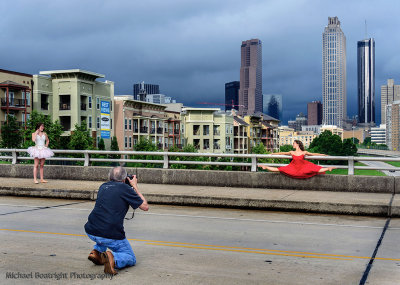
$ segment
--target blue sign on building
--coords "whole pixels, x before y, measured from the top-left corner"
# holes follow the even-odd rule
[[[110,127],[111,123],[110,116],[110,102],[106,101],[101,101],[101,138],[105,139],[109,139],[110,137]]]

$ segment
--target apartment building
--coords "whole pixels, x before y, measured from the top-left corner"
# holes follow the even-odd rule
[[[168,138],[168,120],[165,116],[165,106],[131,99],[131,96],[116,96],[114,99],[115,132],[120,150],[133,150],[135,145],[139,142],[141,138],[147,139],[161,149],[164,149],[168,147],[168,141],[165,139]]]
[[[247,154],[248,152],[248,136],[247,129],[249,125],[249,124],[245,122],[242,118],[238,116],[234,116],[234,153],[237,154]]]
[[[234,135],[233,132],[234,120],[231,112],[226,112],[222,111],[218,108],[182,108],[182,122],[184,130],[184,136],[186,144],[192,144],[197,148],[199,152],[206,153],[233,153],[233,139]]]
[[[293,128],[290,128],[286,126],[282,126],[278,128],[279,136],[279,144],[282,145],[292,145],[295,140],[300,140],[303,144],[305,148],[308,148],[311,143],[316,136],[317,138],[317,134],[312,131],[300,131],[296,132]]]
[[[105,77],[105,75],[79,69],[64,70],[41,71],[39,75],[33,75],[33,105],[35,110],[46,115],[51,115],[53,121],[58,120],[62,126],[64,131],[63,135],[66,136],[70,135],[76,124],[80,125],[85,122],[97,146],[100,138],[103,138],[107,149],[110,147],[111,139],[114,134],[113,124],[114,116],[113,108],[114,94],[114,82],[106,80],[105,82],[96,80]]]
[[[260,112],[255,113],[255,114],[243,117],[244,121],[248,124],[247,129],[248,136],[249,142],[248,147],[248,151],[251,152],[251,149],[260,143],[262,143],[267,150],[271,152],[279,149],[279,135],[277,129],[280,121],[274,118]]]
[[[0,125],[3,126],[7,121],[7,115],[14,116],[16,120],[20,126],[25,126],[25,123],[29,118],[32,108],[31,95],[33,83],[32,79],[32,75],[18,72],[0,69]]]

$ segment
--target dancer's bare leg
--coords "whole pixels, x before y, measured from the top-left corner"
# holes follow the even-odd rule
[[[47,181],[42,177],[44,177],[43,173],[44,175],[44,169],[45,159],[40,159],[40,179],[42,183],[47,183]]]
[[[279,172],[279,169],[275,167],[271,167],[262,165],[259,165],[260,167],[267,170],[271,172]]]
[[[34,183],[37,184],[38,184],[37,177],[37,170],[39,166],[39,160],[38,158],[34,158],[34,166],[33,171]]]
[[[323,168],[322,168],[317,172],[322,173],[328,171],[332,171],[332,170],[337,168],[335,167],[325,167]]]

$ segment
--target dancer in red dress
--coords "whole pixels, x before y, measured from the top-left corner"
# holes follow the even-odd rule
[[[272,154],[277,155],[292,155],[292,160],[289,165],[281,167],[272,167],[261,165],[259,165],[261,168],[266,169],[272,172],[280,172],[290,177],[302,179],[311,177],[319,174],[323,174],[327,171],[331,171],[336,167],[322,167],[318,165],[312,163],[304,159],[306,155],[309,156],[326,156],[325,154],[313,153],[307,152],[309,151],[304,151],[304,147],[302,142],[296,139],[293,144],[295,151],[274,153]]]

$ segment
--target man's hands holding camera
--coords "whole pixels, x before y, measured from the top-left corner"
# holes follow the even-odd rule
[[[138,183],[137,176],[135,175],[128,175],[126,179],[129,183],[129,185],[135,189],[136,191],[138,188],[137,181]]]

